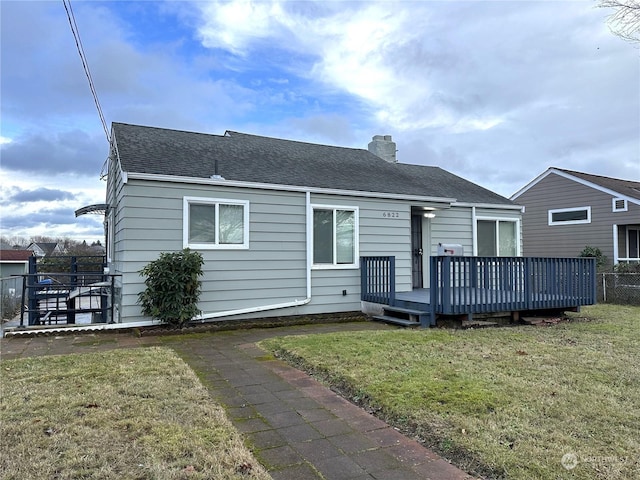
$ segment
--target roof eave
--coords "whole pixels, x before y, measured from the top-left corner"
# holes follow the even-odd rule
[[[635,198],[621,193],[621,192],[607,188],[592,182],[576,176],[555,167],[551,167],[539,175],[533,180],[519,190],[510,197],[512,201],[516,199],[549,175],[554,174],[610,195],[616,198],[624,199],[632,203],[640,205],[640,199]]]
[[[457,202],[456,198],[409,195],[384,192],[370,192],[353,190],[331,189],[320,187],[276,184],[217,179],[212,178],[190,177],[156,174],[124,172],[128,180],[140,180],[179,183],[210,185],[269,190],[319,193],[337,195],[403,200],[407,200],[421,202],[429,202],[445,204],[449,206]]]

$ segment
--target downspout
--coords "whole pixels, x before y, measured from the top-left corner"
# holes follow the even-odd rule
[[[306,299],[298,299],[288,302],[266,305],[255,307],[203,314],[194,318],[194,321],[200,321],[203,323],[207,320],[217,318],[280,309],[300,306],[308,304],[311,300],[312,296],[311,279],[312,254],[311,247],[312,217],[310,195],[310,191],[306,191],[305,196],[306,235]]]

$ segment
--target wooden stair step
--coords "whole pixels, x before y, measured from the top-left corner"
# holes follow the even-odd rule
[[[431,313],[423,310],[412,309],[403,307],[393,306],[384,306],[383,309],[386,312],[395,312],[418,316],[423,315],[428,315]]]
[[[386,323],[391,323],[408,327],[416,326],[420,326],[420,322],[387,315],[374,315],[372,318],[376,320],[382,321]]]

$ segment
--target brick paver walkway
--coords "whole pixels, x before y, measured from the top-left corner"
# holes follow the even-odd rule
[[[299,480],[314,479],[337,480],[357,479],[404,480],[459,480],[472,478],[418,443],[404,436],[388,425],[339,396],[306,374],[268,355],[255,343],[271,336],[353,330],[391,328],[377,323],[358,322],[342,324],[329,324],[219,332],[190,336],[137,337],[128,333],[109,333],[39,337],[17,337],[0,340],[0,351],[3,359],[41,355],[77,353],[160,344],[173,348],[200,374],[212,397],[223,406],[236,428],[244,434],[247,443],[275,480]]]

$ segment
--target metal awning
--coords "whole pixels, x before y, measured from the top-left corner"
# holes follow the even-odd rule
[[[83,207],[75,211],[75,216],[78,217],[82,215],[89,214],[97,214],[106,215],[107,211],[108,211],[109,205],[105,203],[99,204],[94,204]]]

